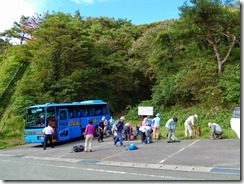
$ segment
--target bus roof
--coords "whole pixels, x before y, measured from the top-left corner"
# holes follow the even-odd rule
[[[107,102],[105,102],[102,100],[87,100],[85,101],[78,102],[64,103],[50,103],[40,104],[28,107],[29,108],[45,107],[49,107],[64,106],[69,106],[84,105],[98,105],[107,104]]]

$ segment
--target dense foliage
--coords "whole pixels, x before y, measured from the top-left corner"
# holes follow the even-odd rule
[[[42,18],[38,15],[31,17],[22,16],[19,23],[15,22],[13,28],[1,34],[7,39],[0,39],[0,117],[1,121],[0,132],[0,140],[7,137],[22,136],[24,122],[22,118],[26,107],[30,105],[51,102],[63,102],[80,101],[86,99],[102,99],[109,102],[112,114],[118,115],[127,113],[127,119],[137,120],[137,109],[138,105],[154,106],[155,111],[165,114],[164,121],[171,116],[178,116],[183,122],[187,115],[194,113],[199,113],[202,123],[208,121],[217,121],[228,130],[229,120],[233,107],[240,106],[240,3],[231,1],[209,0],[190,0],[189,4],[185,3],[180,7],[181,13],[179,20],[169,20],[145,25],[135,26],[128,20],[103,17],[94,18],[90,17],[84,19],[78,11],[73,15],[60,12],[56,13],[45,13]],[[12,45],[9,38],[17,38],[21,40],[20,45]]]

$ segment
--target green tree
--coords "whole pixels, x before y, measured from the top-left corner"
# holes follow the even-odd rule
[[[183,6],[180,7],[181,14],[181,29],[187,28],[188,33],[200,40],[205,40],[212,48],[216,58],[218,66],[218,75],[222,74],[222,68],[224,63],[228,60],[236,42],[240,43],[239,42],[240,36],[240,4],[239,4],[229,0],[221,1],[223,0],[190,0],[190,5],[188,5],[186,1]],[[190,24],[192,26],[186,26]]]
[[[19,22],[15,21],[12,28],[4,31],[0,35],[6,38],[11,42],[15,44],[19,44],[21,45],[31,39],[31,35],[30,33],[35,30],[39,27],[39,22],[41,21],[41,17],[37,14],[36,16],[32,16],[32,17],[22,15]],[[16,42],[16,39],[19,40],[19,43]]]

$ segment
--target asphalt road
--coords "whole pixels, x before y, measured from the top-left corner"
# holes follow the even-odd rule
[[[101,180],[125,181],[144,180],[211,180],[228,180],[235,181],[241,179],[240,173],[241,163],[240,161],[241,147],[239,139],[225,139],[212,141],[208,140],[195,139],[189,140],[183,140],[177,143],[167,143],[164,139],[147,145],[141,144],[139,140],[135,141],[124,142],[125,147],[114,147],[111,137],[104,139],[106,142],[98,143],[95,138],[93,142],[93,152],[79,152],[77,153],[71,152],[73,146],[79,144],[84,145],[84,140],[72,141],[73,142],[55,144],[53,149],[49,147],[45,150],[42,149],[42,145],[36,144],[30,144],[7,149],[0,150],[0,179],[5,180]],[[126,150],[127,146],[133,142],[138,148],[137,150],[129,151]]]

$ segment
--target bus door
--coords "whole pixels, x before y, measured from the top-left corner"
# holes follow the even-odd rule
[[[57,130],[57,134],[56,134],[58,141],[62,141],[69,140],[70,136],[68,120],[68,110],[66,109],[59,109],[58,115]]]

